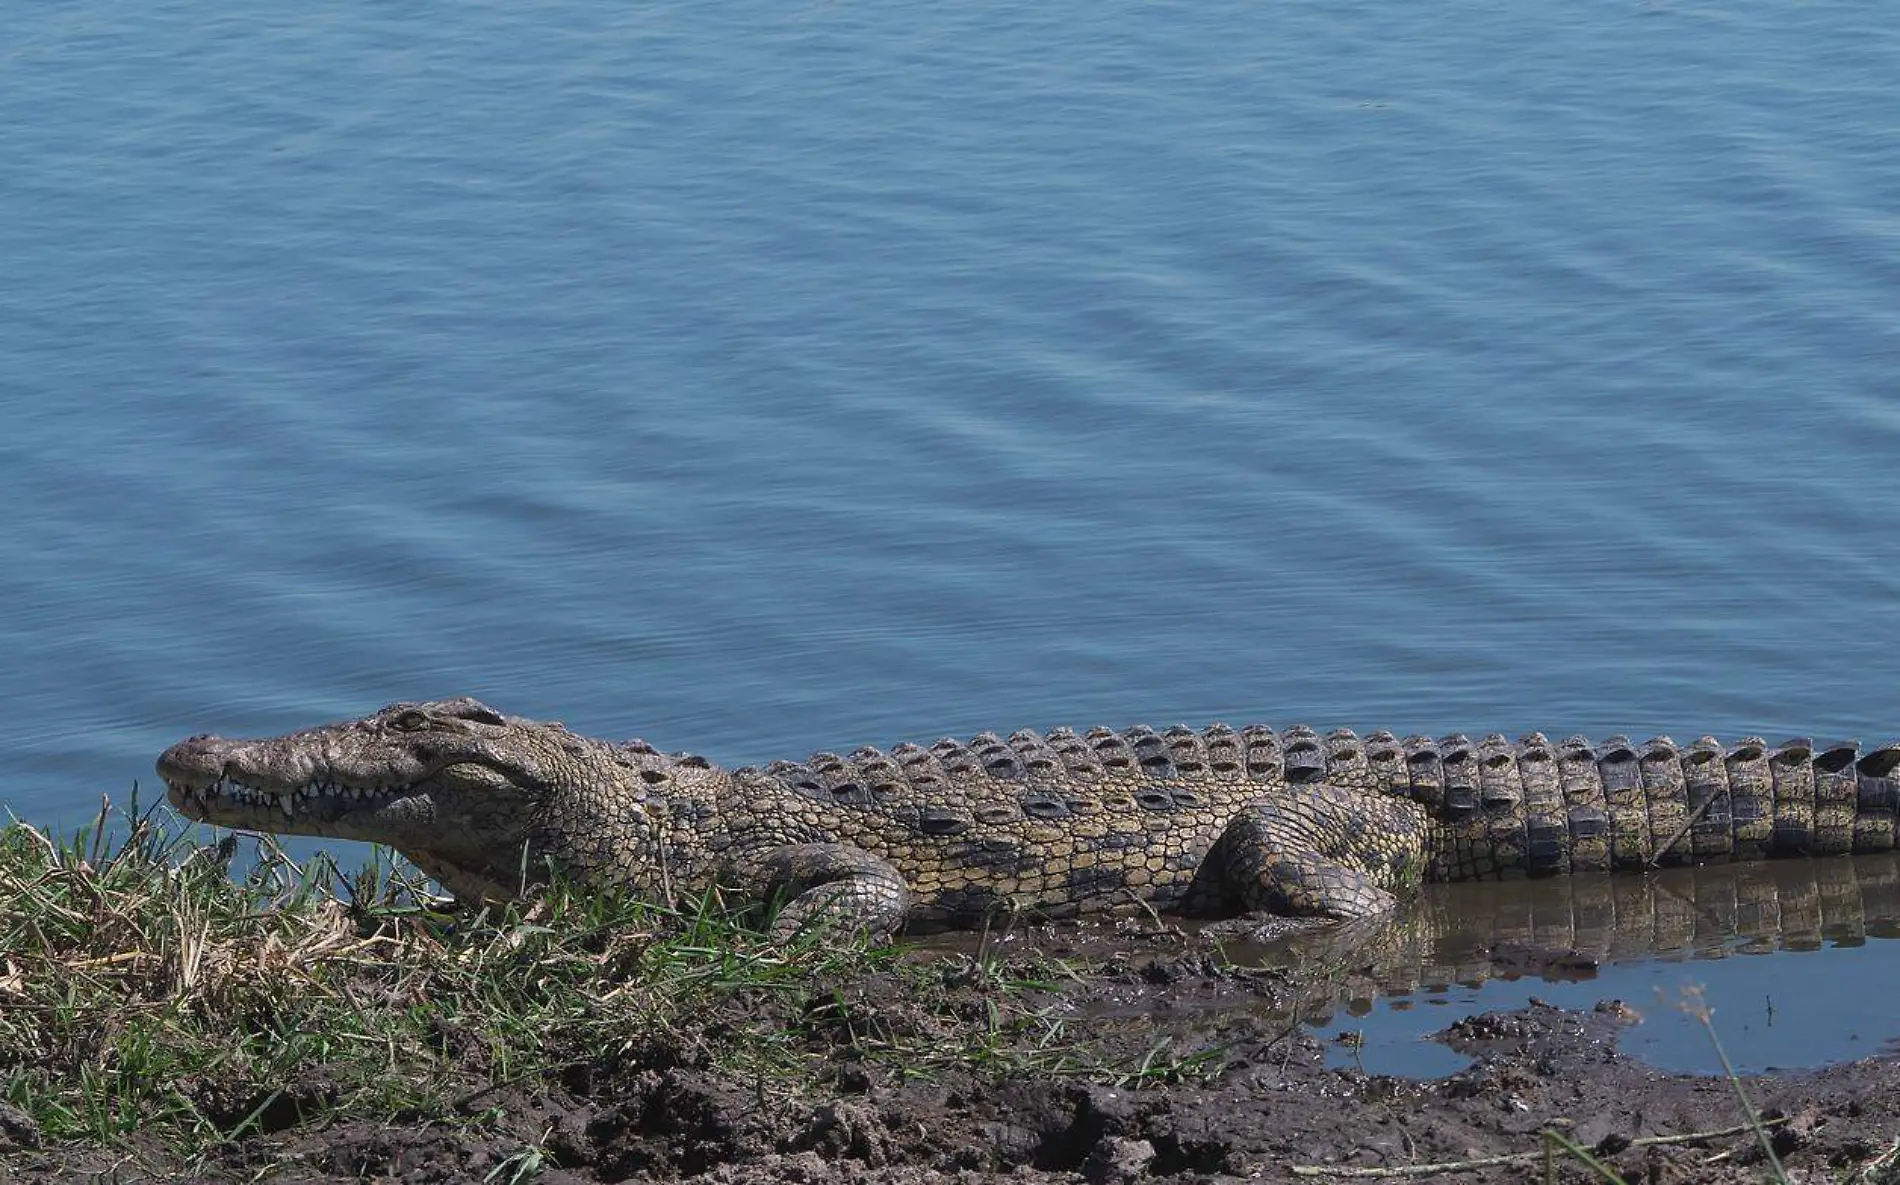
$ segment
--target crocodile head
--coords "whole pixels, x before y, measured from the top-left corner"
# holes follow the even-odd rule
[[[233,829],[360,840],[392,846],[462,899],[500,900],[514,897],[545,868],[546,858],[630,862],[650,844],[644,785],[630,774],[631,756],[613,745],[578,736],[559,724],[505,716],[470,697],[431,702],[395,703],[367,717],[258,740],[197,735],[166,750],[156,762],[172,805],[189,818]]]

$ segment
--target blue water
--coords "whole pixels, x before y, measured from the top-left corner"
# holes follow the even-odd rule
[[[737,762],[995,726],[1266,719],[1375,729],[1880,735],[1900,731],[1900,213],[1900,31],[1887,4],[1233,3],[491,3],[73,3],[11,7],[0,49],[0,804],[32,823],[67,829],[142,781],[159,749],[190,732],[271,733],[409,698],[472,692],[507,710]]]
[[[1625,1006],[1623,1022],[1603,1025],[1602,1044],[1666,1072],[1712,1074],[1723,1071],[1723,1057],[1737,1073],[1749,1075],[1808,1070],[1861,1058],[1900,1056],[1889,996],[1869,986],[1894,982],[1895,942],[1835,945],[1822,952],[1739,955],[1721,964],[1665,960],[1610,966],[1583,983],[1523,979],[1452,986],[1432,992],[1374,1001],[1361,1016],[1338,1014],[1310,1030],[1335,1042],[1324,1050],[1327,1064],[1415,1078],[1441,1078],[1471,1066],[1472,1059],[1441,1040],[1458,1020],[1478,1014],[1525,1007],[1535,1000],[1587,1014],[1602,1002],[1617,1001]],[[1355,1033],[1372,1035],[1358,1047],[1337,1037]]]

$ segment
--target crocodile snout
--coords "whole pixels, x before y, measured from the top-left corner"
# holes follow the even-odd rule
[[[208,734],[197,734],[168,748],[157,758],[156,769],[160,777],[169,784],[182,784],[199,787],[220,781],[225,775],[227,740]]]

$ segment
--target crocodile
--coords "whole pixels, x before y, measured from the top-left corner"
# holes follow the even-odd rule
[[[1483,736],[1413,737],[1263,726],[994,733],[730,769],[643,742],[593,740],[556,723],[507,716],[472,698],[392,704],[366,717],[257,740],[198,735],[167,749],[157,762],[172,806],[189,818],[236,829],[370,841],[393,847],[460,899],[474,904],[521,898],[556,872],[584,888],[614,887],[659,901],[715,889],[778,906],[775,926],[790,932],[822,915],[876,932],[978,927],[1002,914],[1045,918],[1149,910],[1184,914],[1354,918],[1383,914],[1424,883],[1895,849],[1900,745],[1692,741]]]

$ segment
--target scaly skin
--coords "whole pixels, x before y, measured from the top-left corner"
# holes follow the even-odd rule
[[[1784,745],[1607,741],[1420,738],[1229,727],[1032,732],[859,751],[727,771],[700,758],[584,738],[559,725],[506,716],[467,698],[392,705],[366,718],[255,741],[196,736],[167,750],[157,762],[173,805],[190,818],[238,829],[366,840],[394,847],[464,900],[508,900],[530,890],[554,865],[585,886],[615,884],[657,899],[718,885],[784,903],[779,926],[789,929],[824,911],[873,930],[976,925],[1001,912],[1051,917],[1152,908],[1166,912],[1365,916],[1382,912],[1421,883],[1895,848],[1898,747]]]

